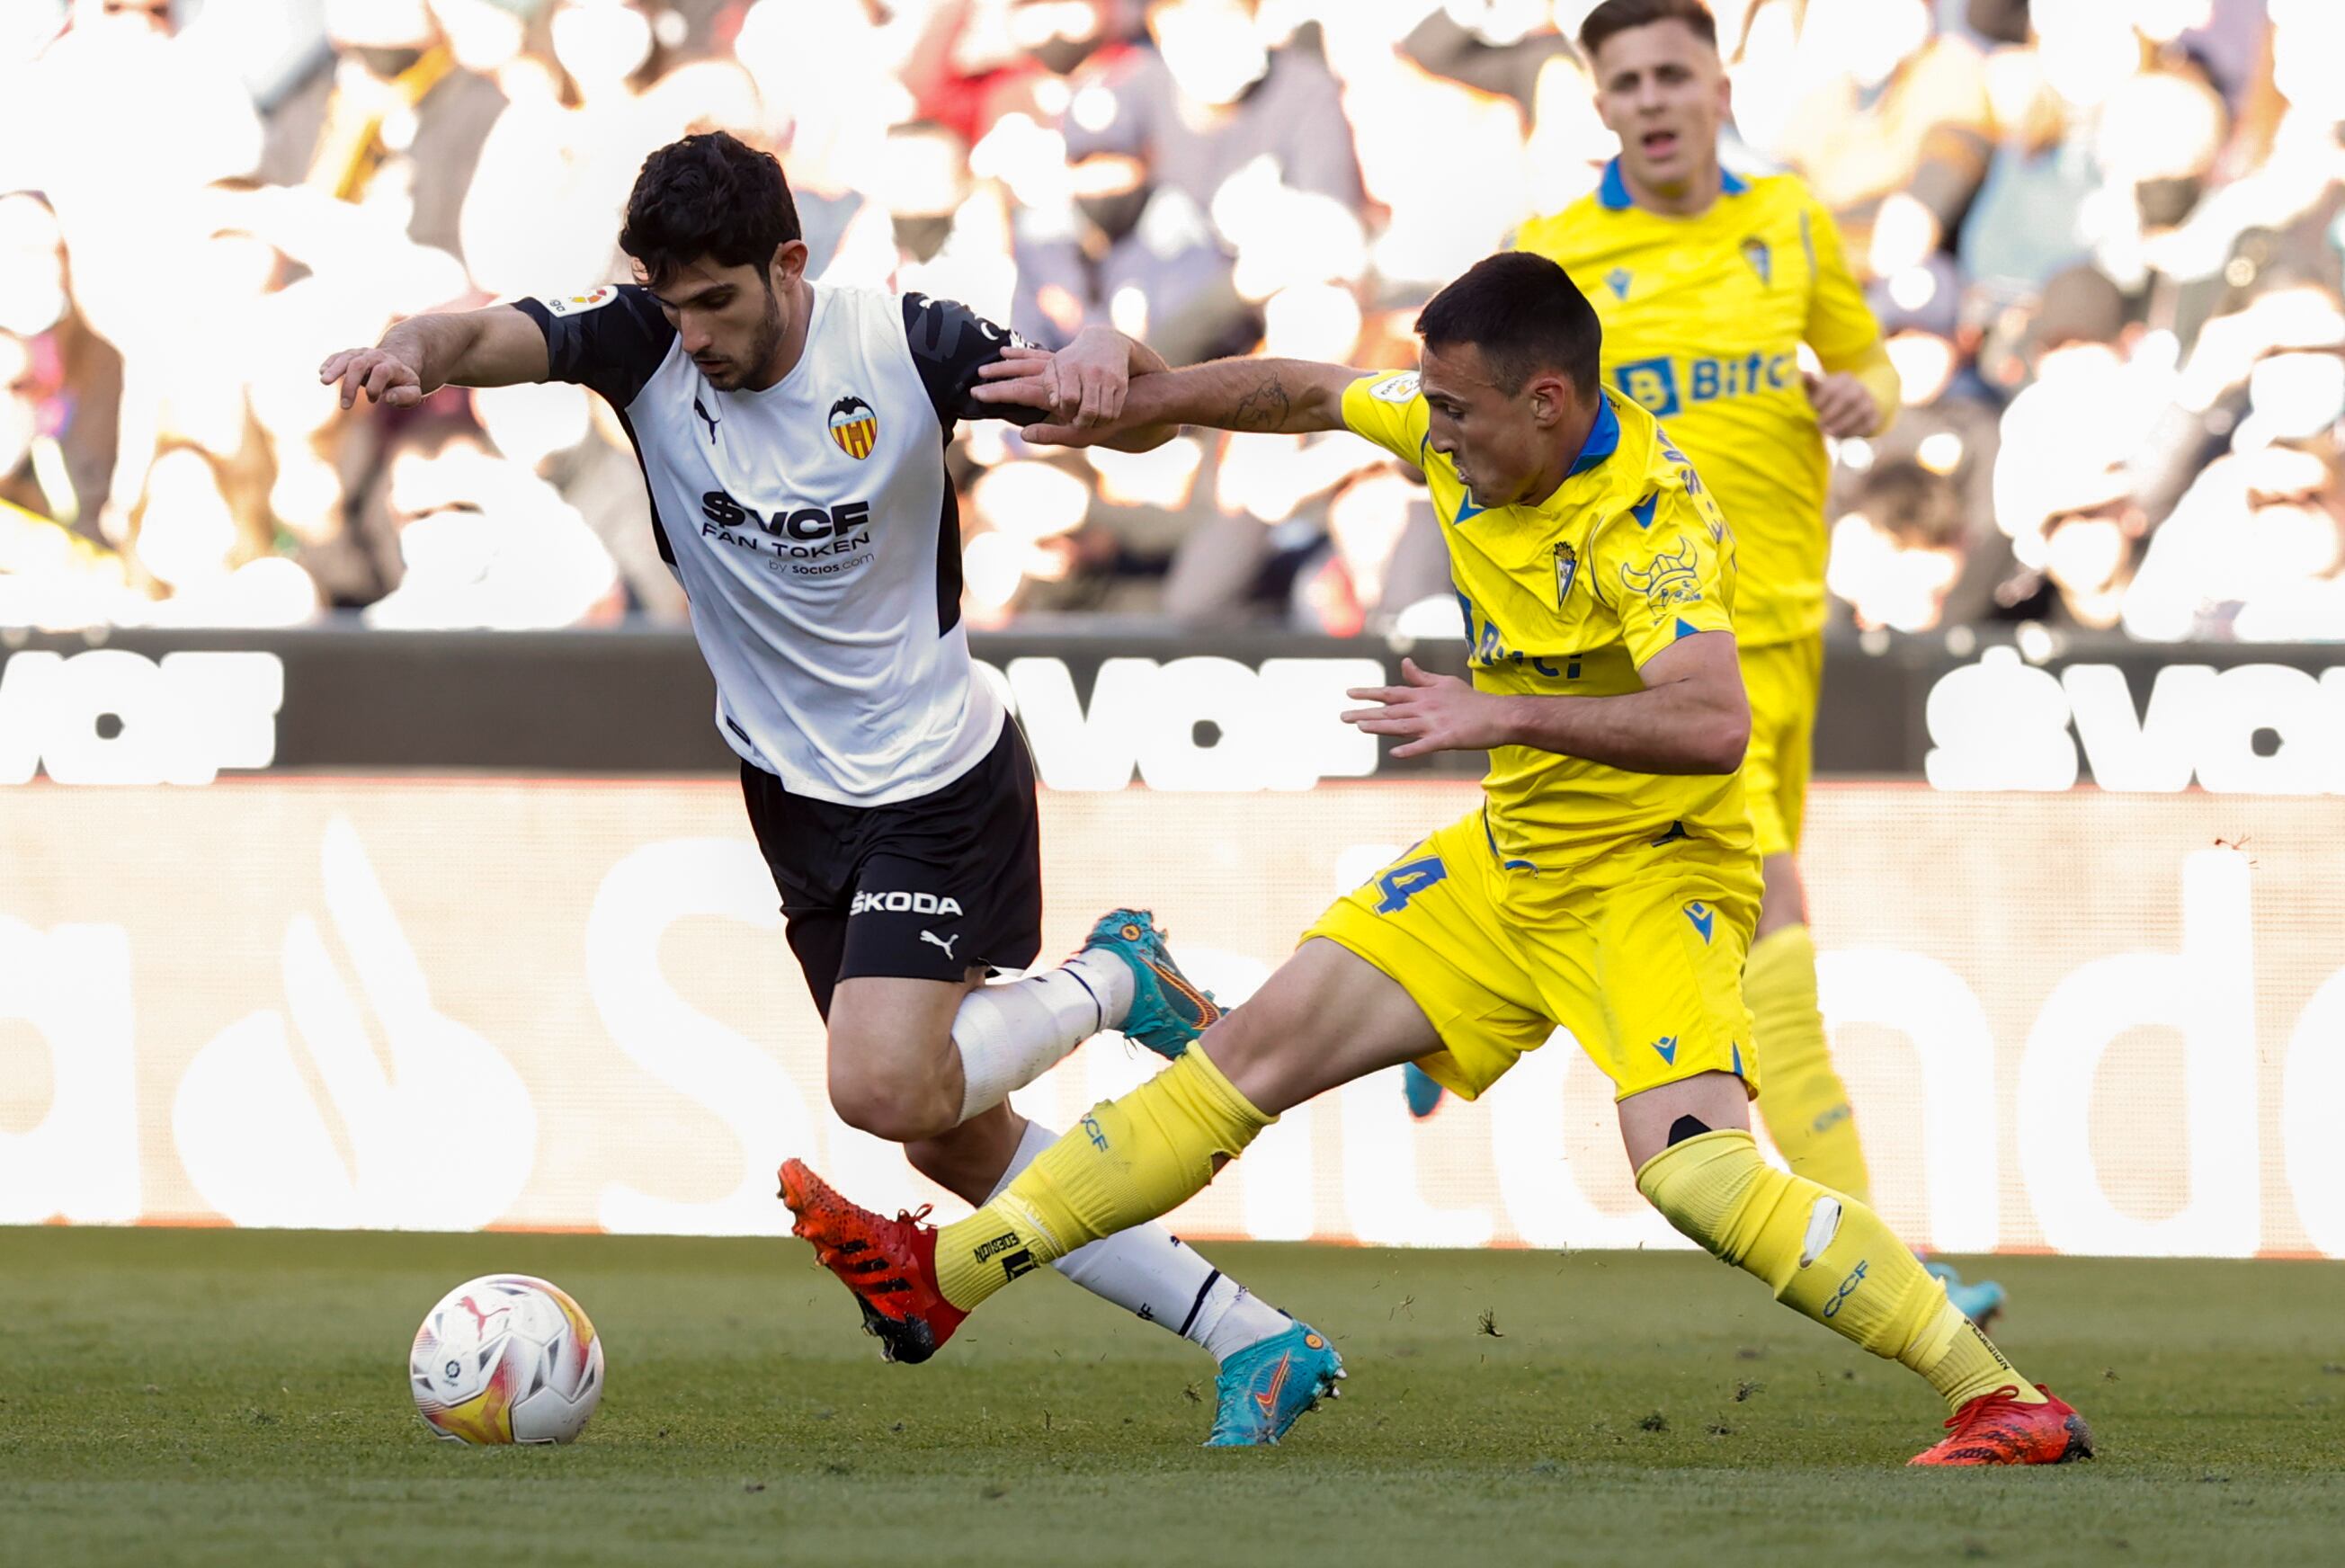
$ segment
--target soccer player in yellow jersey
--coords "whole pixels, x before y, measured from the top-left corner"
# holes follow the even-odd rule
[[[1750,726],[1731,620],[1737,590],[1735,540],[1693,466],[1640,407],[1600,387],[1597,315],[1560,268],[1519,252],[1485,259],[1426,306],[1419,371],[1374,373],[1293,360],[1229,360],[1135,378],[1114,421],[1030,426],[1029,440],[1147,444],[1182,422],[1291,433],[1349,428],[1420,470],[1428,484],[1472,631],[1471,683],[1404,666],[1405,685],[1359,691],[1348,722],[1402,741],[1396,755],[1454,749],[1490,752],[1483,804],[1428,836],[1328,910],[1254,998],[1211,1027],[1152,1081],[1092,1111],[971,1218],[939,1229],[858,1209],[796,1159],[780,1171],[797,1231],[858,1297],[867,1325],[910,1361],[926,1360],[971,1310],[1010,1281],[1088,1241],[1166,1212],[1193,1195],[1284,1110],[1362,1075],[1408,1061],[1471,1098],[1563,1024],[1616,1086],[1620,1130],[1641,1191],[1679,1229],[1761,1280],[1792,1309],[1921,1372],[1949,1401],[1954,1431],[1917,1463],[2050,1463],[2092,1452],[2082,1419],[2022,1377],[1863,1203],[1763,1161],[1749,1131],[1747,1102],[1760,1077],[1741,980],[1762,885],[1739,774]],[[1230,1368],[1264,1411],[1335,1390],[1322,1339],[1307,1333],[1302,1345]],[[991,375],[990,397],[1067,407],[1044,360]]]
[[[1824,653],[1827,457],[1823,438],[1868,437],[1885,428],[1898,405],[1898,382],[1828,212],[1792,175],[1741,179],[1721,167],[1717,148],[1729,96],[1711,15],[1700,0],[1606,0],[1585,17],[1579,37],[1595,78],[1599,112],[1622,146],[1594,195],[1521,229],[1517,245],[1560,263],[1591,299],[1603,324],[1605,379],[1657,417],[1702,475],[1737,536],[1741,575],[1733,621],[1753,723],[1742,776],[1763,866],[1764,898],[1744,977],[1767,1085],[1757,1103],[1771,1136],[1795,1171],[1869,1202],[1869,1178],[1846,1088],[1832,1063],[1818,1003],[1815,956],[1797,861]],[[2002,1305],[2003,1290],[1990,1281],[1966,1285],[1935,1264],[1958,1304],[1983,1321]],[[1825,373],[1803,376],[1798,357],[1804,341]]]

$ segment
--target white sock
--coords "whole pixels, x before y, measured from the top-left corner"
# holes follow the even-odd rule
[[[1135,982],[1130,966],[1112,953],[1085,948],[1073,956],[1054,973],[1073,975],[1095,998],[1100,1011],[1100,1028],[1119,1028],[1128,1016],[1135,996]]]
[[[956,1013],[951,1034],[961,1057],[965,1079],[960,1120],[992,1108],[1057,1064],[1093,1034],[1118,1026],[1128,1014],[1133,996],[1133,980],[1128,966],[1112,956],[1085,950],[1059,968],[1009,983],[980,986],[969,993]]]
[[[1056,1260],[1054,1268],[1082,1288],[1203,1346],[1220,1362],[1235,1351],[1287,1330],[1292,1320],[1228,1277],[1153,1222],[1128,1229],[1086,1245]],[[1039,1123],[1030,1122],[1014,1156],[988,1199],[997,1196],[1059,1136]]]
[[[1241,1284],[1216,1270],[1193,1321],[1183,1334],[1203,1346],[1218,1363],[1226,1361],[1232,1354],[1286,1330],[1293,1325],[1288,1315],[1262,1300]]]

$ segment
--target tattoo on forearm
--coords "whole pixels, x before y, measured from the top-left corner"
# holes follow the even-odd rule
[[[1290,412],[1290,399],[1276,372],[1273,371],[1238,400],[1233,412],[1231,428],[1241,430],[1281,430]]]

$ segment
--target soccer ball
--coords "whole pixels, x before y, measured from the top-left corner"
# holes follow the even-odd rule
[[[604,1387],[604,1348],[585,1313],[569,1295],[545,1280],[515,1273],[477,1278],[453,1289],[431,1310],[416,1334],[411,1357],[411,1389],[421,1418],[438,1439],[477,1445],[567,1442],[578,1437],[599,1403]]]

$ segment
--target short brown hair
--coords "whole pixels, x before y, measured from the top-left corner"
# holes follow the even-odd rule
[[[1604,43],[1623,32],[1670,20],[1682,23],[1714,51],[1719,47],[1715,18],[1704,0],[1603,0],[1583,19],[1578,37],[1584,55],[1591,63]]]

